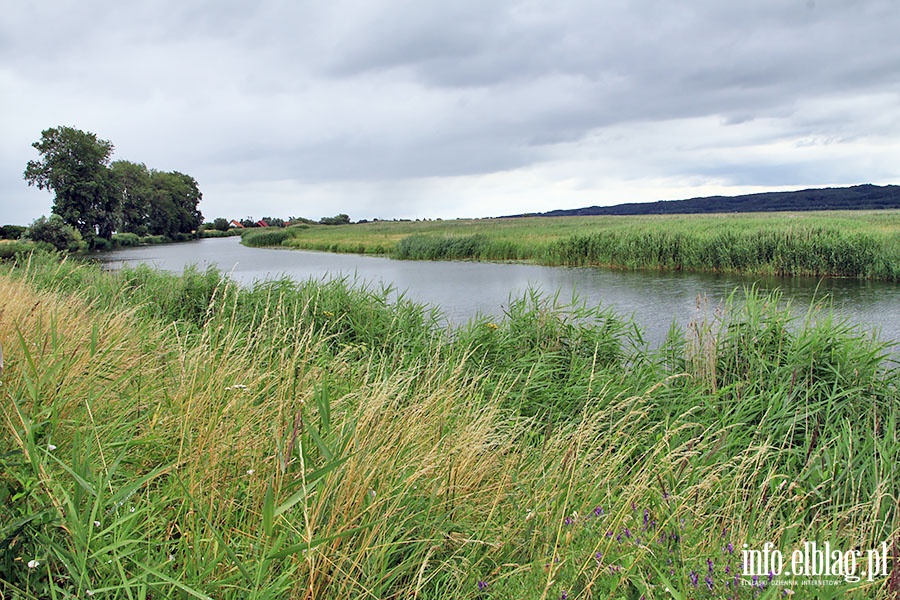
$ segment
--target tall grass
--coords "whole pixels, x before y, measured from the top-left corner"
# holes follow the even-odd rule
[[[386,254],[399,259],[434,260],[467,259],[493,261],[522,260],[551,265],[600,266],[634,269],[657,269],[741,273],[761,275],[797,275],[851,277],[900,281],[900,222],[897,211],[863,212],[844,212],[622,217],[577,217],[374,223],[331,227],[315,226],[249,233],[245,240],[246,245],[271,245],[327,251]]]
[[[725,226],[717,231],[697,232],[654,230],[614,231],[573,236],[550,245],[546,255],[548,264],[616,266],[639,269],[643,268],[779,275],[797,275],[851,277],[891,280],[900,280],[900,263],[895,248],[889,246],[889,240],[865,233],[848,233],[837,229],[821,227],[795,227],[779,230],[775,229],[749,230]]]
[[[895,591],[886,577],[838,587],[736,584],[743,542],[757,548],[767,541],[786,551],[812,539],[844,548],[872,548],[897,538],[898,375],[882,343],[818,312],[798,321],[777,297],[749,293],[683,332],[676,329],[660,352],[646,352],[638,327],[609,311],[531,293],[511,302],[505,318],[444,331],[435,312],[378,290],[331,283],[275,281],[242,290],[214,271],[171,276],[141,268],[114,273],[38,255],[0,273],[0,341],[4,349],[0,463],[0,592],[10,598],[93,597],[124,598],[748,598],[780,596],[886,598]]]
[[[254,229],[246,229],[241,233],[242,243],[247,246],[254,247],[276,246],[281,245],[290,238],[291,230],[284,228],[256,228]]]

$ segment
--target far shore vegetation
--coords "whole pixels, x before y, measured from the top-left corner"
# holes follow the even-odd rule
[[[366,598],[587,600],[596,598],[717,599],[895,598],[900,588],[898,488],[900,373],[885,342],[812,306],[804,318],[775,295],[745,290],[723,307],[700,307],[697,319],[684,329],[673,327],[663,346],[651,351],[641,339],[640,324],[603,307],[561,303],[534,291],[512,299],[504,317],[446,330],[438,312],[381,289],[356,287],[347,281],[270,281],[243,288],[213,269],[170,275],[142,266],[106,273],[97,265],[36,251],[0,265],[0,598],[355,599]],[[792,554],[811,542],[836,551],[861,553],[854,570],[828,578],[743,566],[743,550],[778,549],[790,571]],[[892,555],[869,571],[869,551]],[[377,230],[356,226],[328,228],[336,232]],[[504,223],[457,223],[491,229]]]
[[[379,221],[333,226],[305,222],[284,228],[246,229],[241,242],[248,246],[270,246],[336,252],[384,255],[400,259],[439,260],[524,261],[547,265],[572,266],[596,266],[629,269],[651,269],[791,276],[846,277],[900,281],[900,210],[876,211],[835,211],[784,213],[561,217],[534,217],[468,220]]]

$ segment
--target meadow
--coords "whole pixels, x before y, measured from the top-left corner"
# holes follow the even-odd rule
[[[242,242],[250,246],[276,246],[323,251],[389,255],[399,259],[444,260],[526,261],[555,266],[598,266],[631,269],[652,269],[790,276],[796,275],[846,277],[900,281],[900,211],[834,211],[826,212],[689,215],[673,215],[530,218],[399,222],[376,222],[337,226],[301,225],[284,229],[246,230]]]
[[[871,579],[839,574],[840,585],[806,585],[808,576],[744,572],[741,551],[771,544],[788,554],[808,541],[862,551],[860,574],[868,549],[889,548],[896,557],[900,526],[898,515],[898,371],[884,343],[811,307],[807,318],[794,317],[778,296],[747,291],[745,302],[705,308],[705,315],[652,352],[641,341],[639,325],[601,307],[562,303],[533,291],[510,303],[504,318],[445,330],[433,309],[348,283],[277,280],[242,289],[214,270],[169,275],[142,266],[113,273],[50,254],[33,254],[0,266],[0,338],[6,363],[0,376],[0,598],[405,598],[534,599],[641,598],[890,598],[900,592],[900,568],[893,559]]]

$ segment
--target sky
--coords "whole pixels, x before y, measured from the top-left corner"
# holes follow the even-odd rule
[[[343,212],[357,219],[486,217],[589,206],[843,185],[900,183],[900,0],[663,0],[335,0],[313,2],[305,0],[6,0],[0,34],[0,223],[26,224],[51,211],[53,194],[28,186],[22,175],[27,161],[40,158],[33,146],[44,129],[64,125],[88,131],[115,144],[114,157],[194,176],[204,197],[199,207],[207,220],[270,216],[319,218]]]

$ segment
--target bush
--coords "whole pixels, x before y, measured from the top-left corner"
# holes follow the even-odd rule
[[[217,229],[204,229],[201,233],[201,238],[217,238],[239,236],[242,229],[233,228],[226,231],[222,231]]]
[[[35,242],[43,242],[51,245],[58,250],[67,250],[73,252],[84,250],[86,245],[80,233],[70,225],[66,224],[60,216],[52,214],[49,219],[43,216],[34,221],[26,231],[24,237]]]
[[[320,224],[327,225],[339,225],[350,224],[350,219],[348,215],[342,213],[331,217],[324,217],[320,220]]]
[[[170,243],[171,241],[168,237],[161,235],[149,235],[141,237],[140,244],[155,244]]]
[[[119,233],[113,235],[112,240],[114,246],[121,247],[136,246],[140,244],[140,236],[134,233]]]
[[[40,249],[53,249],[50,246],[42,243],[37,243],[25,240],[6,242],[0,243],[0,260],[14,260],[18,255]]]
[[[19,239],[23,235],[27,228],[23,226],[15,225],[4,225],[0,227],[0,239],[15,240]]]

